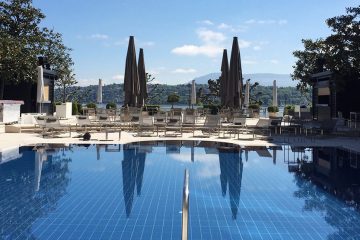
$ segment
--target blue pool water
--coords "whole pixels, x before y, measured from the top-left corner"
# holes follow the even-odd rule
[[[296,148],[285,146],[275,148],[257,147],[248,148],[204,142],[169,142],[137,143],[124,145],[54,146],[38,147],[36,151],[31,147],[24,147],[10,154],[3,153],[0,165],[0,239],[181,239],[181,215],[184,169],[188,169],[190,174],[189,239],[360,239],[360,215],[357,205],[360,200],[359,188],[360,178],[360,154],[341,149],[319,148]]]

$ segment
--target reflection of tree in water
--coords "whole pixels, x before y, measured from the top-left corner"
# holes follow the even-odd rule
[[[219,152],[220,172],[221,170],[220,178],[222,191],[222,195],[226,197],[227,185],[229,190],[230,204],[233,219],[236,219],[239,205],[241,185],[243,166],[241,156],[239,153],[239,149],[235,148],[228,148],[230,149],[223,148],[219,148]]]
[[[347,157],[343,158],[345,153],[334,149],[331,151],[320,151],[314,150],[314,159],[313,168],[307,168],[307,172],[297,172],[294,176],[294,180],[299,189],[293,193],[295,197],[306,200],[303,209],[305,211],[317,211],[323,213],[325,221],[332,226],[337,229],[337,231],[329,235],[328,239],[348,238],[350,229],[358,234],[360,229],[358,224],[360,220],[360,215],[354,208],[348,207],[342,207],[340,203],[333,198],[336,198],[354,203],[354,201],[359,195],[359,188],[354,186],[358,186],[359,180],[359,173],[357,169],[354,169],[349,166],[349,161],[342,161]],[[328,152],[327,158],[326,160],[325,155],[321,155],[321,160],[319,160],[318,155],[324,152]],[[324,170],[324,164],[325,160],[329,165],[328,170]],[[353,237],[357,240],[358,235]]]
[[[56,208],[58,200],[65,194],[67,186],[70,180],[68,174],[68,162],[72,160],[59,155],[48,155],[47,161],[42,164],[41,184],[40,189],[36,192],[34,187],[36,181],[34,172],[35,164],[35,152],[28,148],[21,148],[22,154],[21,158],[6,163],[0,164],[0,239],[35,239],[31,231],[32,224],[39,218],[44,216]]]
[[[123,154],[124,158],[122,162],[123,186],[123,191],[125,204],[125,208],[127,217],[129,217],[131,213],[134,196],[135,185],[137,190],[137,195],[140,196],[141,192],[143,177],[144,170],[145,166],[146,152],[142,151],[139,147],[133,145],[127,144],[123,146]]]

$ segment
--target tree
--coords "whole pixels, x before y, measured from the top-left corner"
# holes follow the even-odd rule
[[[346,112],[350,110],[360,110],[360,106],[352,103],[360,102],[360,96],[357,92],[360,86],[360,6],[346,9],[346,15],[343,15],[327,19],[326,23],[333,33],[324,39],[320,38],[315,40],[307,39],[303,39],[304,50],[295,51],[293,54],[297,59],[292,76],[293,79],[299,81],[297,87],[303,92],[308,92],[312,84],[310,76],[315,73],[327,70],[333,72],[336,88],[338,101],[338,108]]]
[[[167,102],[172,104],[172,109],[174,104],[174,103],[179,102],[180,98],[180,96],[175,93],[173,93],[169,95],[167,99]]]
[[[63,79],[63,74],[68,74],[73,63],[69,54],[71,49],[65,47],[62,41],[61,34],[55,32],[46,28],[39,28],[41,22],[45,17],[41,10],[33,7],[32,0],[4,0],[0,2],[0,99],[3,99],[3,95],[6,82],[18,83],[23,81],[32,82],[36,80],[36,68],[38,60],[37,56],[46,56],[51,64],[53,70],[58,71],[59,79]],[[64,68],[64,73],[59,71]]]
[[[164,92],[165,89],[158,83],[154,83],[155,79],[156,78],[151,75],[152,74],[146,73],[146,81],[148,85],[148,96],[145,100],[146,104],[159,102],[160,97]]]

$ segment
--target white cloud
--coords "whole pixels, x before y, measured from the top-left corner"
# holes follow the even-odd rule
[[[232,27],[233,26],[223,23],[222,23],[217,27],[220,29],[231,29]]]
[[[271,59],[269,62],[273,64],[279,64],[279,61],[275,59]]]
[[[258,51],[259,51],[263,48],[260,46],[255,46],[254,45],[253,50]]]
[[[124,75],[118,74],[116,75],[115,75],[111,78],[114,80],[123,80],[124,79]]]
[[[185,68],[179,68],[175,69],[172,73],[177,73],[186,74],[198,72],[194,69],[192,68],[183,69]]]
[[[260,25],[269,24],[267,25],[271,24],[275,24],[282,25],[287,24],[287,20],[283,19],[279,20],[272,19],[264,20],[261,20],[251,19],[244,22],[247,24],[262,24]]]
[[[109,39],[109,36],[105,34],[100,34],[96,33],[98,34],[93,34],[89,37],[92,39],[104,40]]]
[[[197,36],[198,34],[199,39],[206,43],[215,43],[222,42],[227,39],[226,38],[224,34],[219,32],[215,32],[211,30],[203,29],[201,29],[197,31]]]
[[[214,23],[212,21],[208,20],[203,20],[198,22],[201,24],[208,25],[214,25]]]
[[[221,54],[224,48],[223,44],[226,39],[226,37],[223,33],[210,30],[206,29],[200,29],[196,31],[198,37],[203,44],[199,45],[192,45],[194,44],[185,45],[178,47],[174,48],[171,52],[178,55],[192,56],[203,55],[209,57],[215,57]]]
[[[223,47],[214,45],[203,45],[199,46],[193,45],[182,45],[184,46],[174,48],[171,52],[178,55],[193,56],[202,55],[210,57],[215,57],[222,53],[223,49]]]
[[[239,39],[238,38],[239,47],[242,48],[247,48],[251,46],[251,42],[245,40]]]
[[[156,44],[152,41],[145,41],[147,42],[142,42],[143,47],[144,46],[149,46],[147,47],[153,46]]]
[[[88,78],[81,78],[77,80],[78,82],[77,86],[78,85],[79,86],[83,86],[96,85],[98,81],[98,79]]]
[[[237,26],[235,27],[231,25],[224,23],[220,23],[222,24],[219,24],[217,28],[222,30],[229,31],[230,31],[234,33],[239,32],[244,32],[249,28],[246,26]]]

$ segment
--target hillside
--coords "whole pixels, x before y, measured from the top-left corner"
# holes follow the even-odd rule
[[[188,104],[188,101],[190,93],[190,84],[182,84],[178,85],[160,85],[158,89],[164,89],[156,100],[151,103],[158,104],[167,104],[167,96],[175,92],[180,96],[180,100],[179,104]],[[295,87],[278,87],[278,100],[281,105],[288,104],[302,104],[308,102],[300,93]],[[103,86],[103,103],[114,102],[122,104],[124,97],[123,84],[112,84]],[[97,88],[96,84],[84,87],[73,87],[73,89],[77,89],[75,94],[76,98],[75,99],[81,103],[87,103],[96,101],[96,96]],[[253,95],[258,95],[258,100],[262,101],[264,106],[271,105],[272,97],[272,86],[263,86],[259,85],[254,91]],[[196,89],[202,88],[205,94],[209,92],[207,88],[207,84],[196,84]],[[55,89],[55,99],[60,101],[60,93],[59,89]],[[152,86],[150,84],[148,87],[149,91],[151,91]]]
[[[252,82],[259,82],[260,85],[265,86],[272,86],[273,82],[273,80],[277,80],[277,85],[280,87],[289,87],[287,86],[295,87],[296,85],[296,81],[292,81],[290,74],[283,74],[263,73],[254,73],[250,74],[243,74],[243,76],[244,80],[251,79]],[[208,79],[217,79],[220,75],[220,73],[211,73],[195,78],[196,83],[199,84],[207,84]]]

